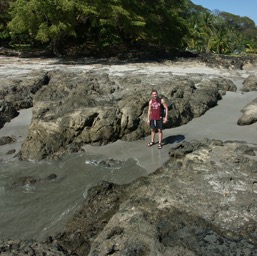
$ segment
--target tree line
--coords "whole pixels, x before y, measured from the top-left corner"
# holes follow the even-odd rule
[[[152,47],[168,51],[175,50],[189,50],[197,52],[225,54],[235,54],[248,52],[257,54],[257,28],[253,20],[247,17],[241,17],[227,12],[211,11],[201,6],[195,5],[189,0],[156,0],[152,1],[140,0],[50,0],[0,0],[0,46],[15,47],[47,48],[54,53],[68,53],[72,49],[89,49],[93,51],[115,48],[120,49],[145,48]]]

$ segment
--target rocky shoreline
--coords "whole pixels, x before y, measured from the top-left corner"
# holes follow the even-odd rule
[[[182,142],[169,150],[169,160],[159,169],[147,177],[141,178],[127,185],[119,185],[103,182],[89,191],[86,199],[81,208],[67,224],[64,232],[50,237],[43,243],[35,241],[2,241],[0,245],[0,255],[189,255],[255,255],[257,251],[256,215],[257,207],[255,198],[257,191],[257,163],[255,159],[257,148],[256,144],[247,144],[243,142],[212,140],[206,139],[201,141]],[[73,70],[40,70],[27,73],[15,78],[6,76],[1,79],[1,126],[17,115],[19,109],[33,107],[33,114],[27,137],[20,150],[19,157],[24,160],[39,160],[47,157],[56,159],[66,152],[79,151],[84,144],[100,146],[119,140],[132,141],[148,136],[149,130],[146,121],[147,104],[150,92],[153,86],[165,97],[169,107],[170,122],[166,128],[179,126],[186,124],[194,118],[199,117],[218,104],[227,91],[233,92],[238,89],[229,76],[205,76],[201,74],[180,75],[165,71],[158,63],[154,63],[161,71],[157,73],[143,73],[140,69],[135,72],[135,65],[121,74],[110,72],[105,65],[102,70],[78,70],[75,65]],[[249,125],[256,122],[256,99],[242,109],[242,116],[238,121],[238,125]],[[256,73],[245,78],[242,93],[256,90]],[[255,63],[241,61],[230,63],[230,69],[241,69],[249,64],[252,69]],[[0,141],[2,145],[12,142],[16,138],[2,137]]]
[[[254,155],[257,148],[240,143],[208,140],[183,143],[176,148],[170,150],[170,160],[166,162],[164,166],[148,177],[139,179],[127,186],[119,187],[113,184],[104,183],[92,189],[82,208],[67,225],[66,231],[59,236],[58,242],[70,252],[80,255],[213,255],[231,255],[235,252],[246,255],[254,255],[257,251],[256,220],[256,199],[257,188],[256,178],[257,162],[247,157]]]
[[[65,231],[54,237],[49,237],[45,243],[41,243],[30,241],[6,241],[1,243],[0,251],[2,255],[44,255],[45,252],[49,255],[235,255],[255,255],[257,251],[256,217],[257,169],[257,162],[250,157],[256,154],[257,146],[236,142],[225,142],[205,139],[201,141],[183,142],[178,146],[169,150],[170,158],[163,167],[147,177],[141,178],[127,185],[119,186],[111,183],[103,182],[89,191],[87,198],[81,208],[67,224]]]

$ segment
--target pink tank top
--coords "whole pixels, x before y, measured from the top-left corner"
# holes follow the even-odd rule
[[[151,115],[150,119],[155,120],[161,120],[161,99],[159,98],[155,99],[152,99],[151,102]]]

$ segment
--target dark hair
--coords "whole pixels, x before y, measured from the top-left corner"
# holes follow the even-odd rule
[[[151,94],[154,92],[158,94],[157,90],[156,89],[152,89]]]

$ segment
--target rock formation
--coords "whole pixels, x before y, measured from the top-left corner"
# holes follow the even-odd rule
[[[237,124],[241,126],[246,125],[250,125],[256,122],[257,120],[257,98],[251,102],[244,107],[241,111],[244,114],[238,119]],[[257,76],[253,75],[249,75],[243,82],[243,86],[242,90],[243,92],[256,91],[257,89]]]
[[[81,208],[68,222],[63,232],[48,238],[45,242],[12,240],[0,241],[0,254],[4,256],[15,255],[95,255],[155,255],[211,255],[257,255],[256,211],[257,177],[256,146],[230,141],[225,142],[206,139],[201,141],[184,142],[169,150],[170,159],[159,169],[147,177],[140,178],[130,184],[118,185],[106,182],[102,182],[88,191],[88,195]],[[74,151],[86,143],[101,145],[120,139],[127,140],[136,140],[149,133],[149,128],[146,124],[146,114],[150,91],[154,86],[166,100],[169,106],[170,126],[177,126],[185,124],[194,118],[202,115],[216,104],[227,90],[235,91],[236,87],[231,81],[221,78],[213,79],[195,75],[189,77],[172,75],[167,73],[152,75],[128,73],[124,76],[77,71],[57,71],[39,72],[37,76],[31,75],[22,76],[19,81],[8,81],[8,86],[1,87],[1,99],[5,107],[7,103],[14,111],[6,120],[0,114],[0,126],[15,116],[18,109],[25,107],[33,107],[33,116],[28,135],[20,153],[21,158],[38,160],[50,156],[54,157],[68,150]],[[17,186],[34,182],[45,182],[58,178],[54,173],[42,180],[28,175],[17,179],[13,186]],[[233,62],[227,61],[222,64],[234,65],[241,69],[243,65],[241,61]],[[115,161],[108,160],[101,165],[114,165]],[[1,139],[6,144],[7,136]]]
[[[80,209],[68,222],[63,232],[49,238],[43,243],[28,241],[2,241],[0,248],[1,255],[12,255],[19,253],[23,253],[27,255],[38,255],[34,252],[50,255],[95,255],[147,255],[151,256],[162,255],[183,255],[187,256],[198,255],[257,255],[257,249],[256,213],[257,205],[256,197],[257,191],[257,163],[255,159],[257,147],[240,142],[210,140],[205,139],[200,141],[184,142],[169,150],[170,159],[159,169],[149,176],[140,178],[129,184],[123,185],[116,185],[104,181],[89,190],[87,197]]]
[[[0,95],[0,128],[2,128],[6,122],[8,122],[14,117],[18,116],[18,110],[33,107],[33,98],[35,94],[42,86],[47,84],[49,80],[46,72],[32,72],[29,74],[22,74],[15,78],[1,78]]]
[[[236,87],[230,80],[220,79],[205,81],[198,75],[191,79],[183,76],[175,76],[171,74],[156,75],[136,74],[126,74],[126,76],[116,76],[105,73],[99,74],[92,72],[72,72],[52,71],[48,73],[49,82],[36,93],[33,100],[33,117],[28,136],[21,149],[21,159],[39,160],[48,156],[57,157],[68,150],[76,151],[84,144],[103,145],[119,139],[129,141],[137,140],[149,134],[149,128],[146,121],[147,117],[147,110],[150,92],[153,87],[165,98],[168,104],[171,123],[167,126],[177,126],[188,123],[192,118],[201,116],[209,109],[215,106],[221,97],[221,91],[231,90],[235,91]]]
[[[252,102],[248,104],[241,110],[243,113],[243,115],[238,119],[237,124],[242,126],[245,125],[249,125],[255,123],[257,120],[257,97],[256,99],[252,101]]]
[[[257,91],[257,76],[255,75],[250,75],[244,80],[243,85],[243,86],[242,90],[247,92],[248,91]]]
[[[224,142],[206,139],[201,141],[185,142],[170,150],[170,158],[164,166],[148,177],[141,178],[128,185],[119,186],[104,182],[91,189],[81,209],[68,223],[64,232],[55,237],[54,241],[68,252],[75,255],[204,255],[255,255],[257,251],[256,215],[257,173],[257,162],[250,158],[256,154],[257,148],[240,142]]]

